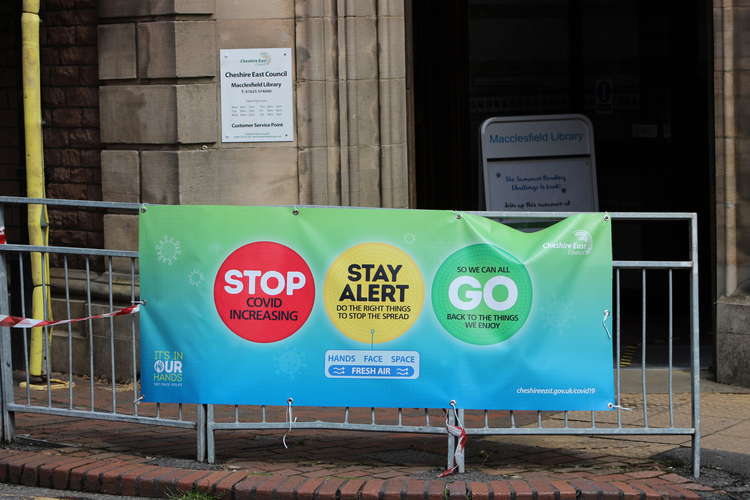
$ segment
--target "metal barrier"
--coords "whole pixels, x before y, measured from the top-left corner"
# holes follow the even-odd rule
[[[457,440],[446,431],[445,422],[454,423],[457,416],[470,435],[687,435],[692,439],[693,475],[698,477],[700,470],[700,421],[697,218],[693,213],[609,213],[613,221],[681,221],[688,226],[689,259],[673,261],[613,261],[615,305],[614,316],[614,340],[616,405],[613,411],[576,412],[459,410],[435,409],[295,408],[294,429],[317,429],[444,434],[448,435],[448,464],[452,459]],[[196,429],[197,459],[214,463],[216,456],[215,431],[220,430],[258,429],[291,429],[290,406],[271,407],[200,405],[181,405],[139,404],[138,383],[134,383],[127,401],[118,400],[116,380],[115,321],[110,317],[108,321],[109,356],[111,383],[110,395],[105,398],[106,410],[96,401],[94,388],[95,364],[103,362],[94,358],[92,321],[88,321],[86,333],[89,343],[89,366],[88,401],[74,394],[74,387],[69,385],[66,398],[54,398],[48,379],[45,397],[33,397],[29,390],[27,341],[25,331],[13,335],[23,335],[23,350],[26,391],[23,401],[15,401],[10,328],[1,328],[2,370],[2,419],[4,440],[13,439],[14,412],[40,413]],[[115,307],[112,259],[125,257],[130,263],[128,304],[138,298],[136,272],[137,252],[7,244],[0,247],[0,313],[9,312],[6,258],[15,254],[19,273],[24,274],[22,254],[32,252],[62,256],[63,280],[67,317],[71,317],[68,255],[83,256],[85,264],[85,305],[91,313],[92,300],[91,259],[105,258],[106,297],[110,312]],[[646,342],[654,327],[648,321],[647,278],[655,273],[662,273],[667,287],[666,322],[662,330],[668,355],[666,371],[668,391],[665,397],[648,393]],[[636,273],[640,286],[639,314],[641,351],[640,394],[622,393],[623,320],[634,312],[623,308],[622,279]],[[677,401],[673,389],[673,354],[675,325],[674,276],[678,273],[687,273],[689,302],[682,310],[689,311],[688,324],[690,339],[690,400]],[[140,204],[0,197],[0,203],[40,204],[137,212]],[[571,214],[562,212],[472,212],[493,219],[557,220]],[[135,320],[131,315],[129,324],[132,379],[137,381]],[[73,381],[72,331],[68,325],[68,350],[67,381]],[[674,411],[677,404],[690,407],[689,422],[678,422]],[[45,343],[47,370],[49,374],[49,344]],[[21,288],[21,317],[26,312]],[[338,416],[320,420],[322,413]],[[4,223],[0,205],[0,226]]]
[[[613,261],[615,292],[615,354],[617,361],[614,375],[617,401],[613,411],[569,412],[546,412],[469,410],[447,411],[448,423],[454,424],[456,415],[470,435],[690,435],[693,447],[693,473],[697,478],[700,468],[698,302],[697,219],[695,214],[677,213],[609,213],[613,221],[683,221],[688,224],[690,260],[674,261]],[[316,418],[314,410],[306,409],[294,412],[298,419],[292,426],[296,429],[330,429],[437,434],[446,434],[445,416],[427,410],[340,408],[339,418],[322,421]],[[666,328],[668,355],[667,371],[668,387],[667,401],[651,401],[667,408],[665,417],[660,411],[657,420],[664,420],[664,425],[654,425],[654,418],[650,421],[646,355],[647,323],[647,272],[666,272],[668,285],[668,322]],[[674,413],[675,405],[673,387],[674,304],[673,275],[677,272],[689,273],[690,321],[691,419],[684,425],[676,425]],[[622,372],[620,360],[622,355],[621,320],[623,316],[621,305],[621,278],[624,273],[639,273],[641,280],[641,391],[640,398],[629,395],[624,401],[622,390]],[[269,419],[265,406],[258,412],[239,406],[232,407],[208,405],[207,424],[207,444],[208,462],[215,461],[215,431],[245,429],[291,429],[288,412],[278,410],[274,412],[280,419]],[[554,212],[472,212],[492,219],[561,219],[571,214]],[[450,465],[457,439],[448,434],[448,461]],[[643,411],[638,416],[624,405],[641,406]],[[240,419],[242,412],[252,414],[253,419]]]
[[[81,335],[74,335],[73,324],[64,325],[67,356],[64,370],[54,370],[51,364],[50,327],[44,327],[43,344],[45,380],[38,384],[33,384],[29,372],[29,345],[27,329],[15,330],[12,335],[22,337],[22,367],[13,365],[10,327],[0,328],[3,441],[12,441],[15,435],[14,422],[16,412],[20,412],[196,429],[197,460],[205,461],[205,405],[141,403],[138,386],[136,329],[137,318],[132,315],[127,317],[89,320],[78,324],[85,328]],[[66,320],[77,317],[70,312],[75,299],[71,291],[71,271],[69,260],[75,256],[82,259],[84,268],[78,272],[82,285],[78,293],[81,297],[77,304],[83,316],[91,316],[96,308],[102,308],[93,299],[97,294],[103,301],[104,313],[134,303],[138,298],[136,272],[138,252],[81,248],[0,244],[0,313],[27,317],[24,277],[29,271],[23,257],[32,252],[41,252],[43,263],[56,258],[62,267],[62,276],[57,279],[58,283],[41,283],[45,294],[51,288],[62,288]],[[140,204],[0,197],[0,204],[41,204],[56,206],[138,212]],[[16,269],[20,307],[18,311],[10,311],[8,287],[11,269]],[[74,370],[73,351],[74,340],[86,342],[82,348],[88,351],[88,365],[82,369]],[[114,283],[113,259],[124,259],[129,269],[125,283]],[[132,386],[116,384],[118,379],[126,378],[117,365],[118,356],[129,359]],[[109,377],[109,388],[104,392],[96,382],[98,373]],[[23,396],[18,399],[14,393],[20,370],[25,374],[19,384],[24,386]],[[63,379],[57,383],[50,377],[54,372],[62,372]],[[102,273],[94,277],[94,264],[104,267]],[[4,225],[4,209],[0,206],[0,227]],[[45,299],[44,320],[51,317]],[[115,326],[116,321],[124,335],[118,337]],[[106,345],[95,346],[96,336]],[[65,385],[62,390],[53,390],[53,385]],[[97,335],[102,327],[104,335]]]

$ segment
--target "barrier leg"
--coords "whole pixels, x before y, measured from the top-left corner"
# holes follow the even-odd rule
[[[211,464],[215,463],[215,438],[213,426],[214,418],[214,405],[206,405],[207,409],[206,414],[207,415],[206,422],[206,432],[207,454],[207,462]]]
[[[15,413],[8,410],[9,405],[14,401],[13,387],[10,327],[2,327],[0,330],[0,393],[0,403],[2,414],[2,441],[7,443],[14,441],[15,431]],[[6,314],[10,313],[8,297],[8,277],[5,253],[0,254],[0,313]],[[0,226],[4,226],[4,219],[2,209],[0,209]]]
[[[198,404],[196,407],[196,440],[197,452],[196,461],[201,462],[205,462],[206,454],[206,405]]]
[[[692,460],[692,465],[693,475],[696,479],[700,477],[701,457],[701,452],[700,435],[698,431],[692,437],[692,451],[693,455]]]
[[[447,465],[446,470],[451,469],[454,465],[454,456],[456,444],[456,439],[451,433],[446,431],[448,440]],[[449,425],[455,425],[455,417],[452,411],[449,408],[447,416],[447,420]]]
[[[692,437],[693,464],[693,474],[696,479],[700,474],[701,431],[700,404],[700,344],[699,337],[700,333],[698,287],[699,280],[698,269],[698,238],[697,215],[692,213],[691,224],[691,254],[692,266],[690,282],[691,290],[690,294],[691,316],[691,382],[692,404],[692,425],[694,429],[694,433]]]
[[[458,415],[462,426],[463,426],[465,421],[464,414],[464,409],[459,409],[458,411]],[[458,471],[460,473],[464,473],[465,471],[465,461],[464,459],[464,463],[460,464]],[[466,453],[466,449],[464,449],[464,453]],[[457,439],[459,438],[454,438]]]

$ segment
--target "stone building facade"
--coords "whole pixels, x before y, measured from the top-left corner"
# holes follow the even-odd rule
[[[197,0],[147,1],[116,0],[100,3],[99,50],[103,196],[106,200],[175,204],[301,204],[409,207],[407,136],[404,1],[325,1]],[[254,48],[293,48],[296,115],[296,141],[273,143],[221,143],[218,53],[219,49]],[[113,248],[132,247],[135,228],[135,216],[107,215],[104,220],[106,246]]]
[[[417,187],[435,184],[423,160],[414,138],[420,124],[414,108],[415,74],[425,52],[415,53],[412,31],[435,18],[417,19],[426,9],[418,0],[44,0],[42,42],[47,188],[51,197],[171,204],[302,204],[432,208],[416,199]],[[713,164],[705,167],[711,208],[700,214],[707,251],[700,257],[709,262],[709,275],[701,276],[701,287],[712,289],[704,315],[715,313],[716,376],[723,382],[750,384],[750,0],[706,0],[704,21],[714,53],[709,55],[713,71],[712,96],[705,103],[713,109],[713,122],[707,126]],[[221,142],[219,50],[239,48],[292,48],[293,57],[295,141],[269,143],[229,143]],[[10,20],[21,10],[6,3],[0,12],[11,29],[1,34],[4,57],[0,86],[0,162],[4,194],[23,194],[22,141],[18,140],[19,66],[18,31]],[[84,212],[54,211],[52,238],[59,243],[122,249],[136,249],[136,216],[111,213],[102,217]],[[438,47],[450,59],[463,49],[447,43]],[[9,217],[9,226],[21,228],[21,221]],[[441,96],[452,100],[450,88]],[[436,10],[449,4],[432,3]]]
[[[42,96],[44,131],[44,155],[47,195],[53,198],[86,199],[102,199],[101,184],[99,125],[99,79],[97,65],[97,2],[93,0],[50,0],[43,3],[43,23],[40,29]],[[4,53],[1,61],[2,95],[0,101],[0,167],[2,171],[2,194],[22,196],[25,192],[25,171],[23,141],[23,103],[21,75],[21,2],[3,2],[0,15],[4,28],[1,35]],[[100,247],[103,243],[102,216],[94,212],[57,208],[49,211],[53,241],[59,244],[82,247]],[[24,241],[26,236],[20,207],[7,207],[6,222],[10,241]]]
[[[21,195],[25,189],[25,171],[23,163],[22,116],[22,97],[20,91],[21,58],[20,53],[21,36],[20,31],[20,6],[3,3],[0,8],[0,192],[9,195]],[[24,236],[21,212],[19,208],[5,207],[5,226],[9,241],[23,241]]]
[[[715,191],[717,300],[716,311],[717,323],[717,380],[750,386],[750,2],[743,0],[714,0],[714,74],[716,186]]]

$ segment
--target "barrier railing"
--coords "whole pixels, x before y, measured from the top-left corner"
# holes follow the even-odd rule
[[[17,329],[11,334],[9,327],[0,328],[1,355],[3,439],[7,442],[15,437],[15,413],[21,412],[195,429],[198,461],[205,461],[205,405],[145,403],[140,401],[137,365],[137,317],[131,315],[115,318],[91,319],[83,322],[56,327],[55,344],[62,342],[64,347],[51,354],[51,327],[43,327],[43,372],[47,375],[35,381],[29,374],[29,329]],[[30,269],[25,259],[32,252],[41,252],[43,267],[46,262],[55,261],[56,272],[51,273],[51,283],[41,282],[46,295],[51,289],[57,300],[55,319],[67,319],[104,313],[135,303],[139,297],[136,270],[138,251],[5,244],[0,247],[0,314],[28,317],[25,279]],[[0,204],[44,204],[53,206],[138,212],[140,204],[0,197]],[[18,297],[16,311],[10,308],[8,284],[11,276],[15,278],[12,290]],[[20,361],[12,356],[11,335],[21,344]],[[75,351],[85,352],[86,363],[75,365],[74,356]],[[45,299],[44,320],[53,317]],[[82,269],[72,269],[70,263],[74,257]],[[0,227],[4,225],[4,211],[0,205]],[[113,259],[120,259],[117,273],[113,267]],[[129,378],[130,384],[116,383]],[[104,384],[96,380],[109,380]]]
[[[284,400],[276,407],[140,403],[137,361],[137,321],[134,316],[91,320],[62,327],[65,359],[51,363],[47,330],[44,335],[45,373],[61,373],[62,383],[68,384],[64,392],[54,391],[52,377],[47,377],[39,391],[32,391],[33,382],[28,375],[28,339],[24,329],[11,333],[8,327],[0,329],[3,439],[13,440],[15,413],[37,413],[196,429],[197,460],[216,460],[215,431],[247,429],[318,429],[439,434],[448,434],[448,464],[452,459],[457,439],[446,431],[446,421],[453,425],[457,417],[469,435],[689,435],[692,442],[693,473],[697,477],[700,471],[699,352],[697,219],[694,213],[609,213],[613,221],[676,222],[687,224],[687,260],[613,260],[614,305],[614,343],[616,406],[610,411],[575,412],[467,410],[446,409],[298,408]],[[64,318],[76,317],[75,308],[86,317],[138,302],[137,252],[112,250],[7,244],[0,247],[0,313],[26,317],[23,279],[27,271],[23,255],[41,251],[45,259],[53,259],[56,265],[51,284]],[[0,227],[3,223],[2,204],[34,204],[134,212],[141,208],[140,204],[0,197]],[[689,330],[690,395],[673,391],[675,335]],[[665,370],[667,393],[649,393],[648,340],[660,335],[667,359]],[[623,346],[623,333],[637,330],[640,347],[639,392],[623,392],[623,359],[632,346]],[[479,215],[508,222],[517,219],[557,220],[571,215],[563,212],[472,212]],[[648,312],[655,307],[647,297],[651,281],[663,281],[663,322],[657,322]],[[8,294],[9,269],[14,271],[13,291],[19,295],[17,310],[11,310]],[[21,360],[14,365],[10,336],[22,337]],[[678,279],[688,283],[687,304],[675,304],[684,298],[675,292]],[[78,348],[87,352],[87,367],[76,366],[72,352]],[[110,380],[104,392],[94,379],[104,374]],[[117,385],[117,380],[132,379],[132,386]],[[628,301],[623,298],[623,282],[627,279]],[[73,269],[68,261],[76,255],[78,269]],[[688,408],[688,417],[674,410]],[[15,385],[24,382],[20,395]]]

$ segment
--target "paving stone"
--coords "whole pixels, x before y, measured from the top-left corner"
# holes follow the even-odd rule
[[[317,494],[319,498],[336,498],[339,488],[345,483],[345,479],[333,478],[327,480],[318,488],[318,492]]]
[[[524,481],[520,480],[510,480],[509,483],[514,490],[516,499],[522,498],[526,498],[531,499],[533,496],[533,492],[529,484]]]
[[[229,500],[233,497],[233,489],[234,485],[245,479],[248,475],[248,471],[235,471],[216,483],[214,493],[217,498]]]
[[[473,481],[469,483],[469,488],[471,495],[472,500],[488,500],[490,497],[490,492],[489,485],[486,483],[477,481]]]
[[[642,481],[636,481],[630,483],[631,487],[641,491],[644,498],[645,496],[645,500],[657,500],[661,499],[661,494]]]
[[[134,469],[142,466],[143,464],[138,463],[136,464],[130,464],[113,471],[105,471],[102,475],[100,492],[104,494],[117,495],[121,493],[121,478],[122,474]]]
[[[324,483],[325,479],[319,477],[309,479],[299,486],[297,490],[297,496],[300,498],[312,498],[318,488]]]
[[[535,491],[537,500],[556,500],[556,495],[557,489],[550,482],[545,480],[536,479],[534,480],[528,480],[529,486]]]
[[[624,482],[620,481],[613,481],[612,485],[618,488],[622,493],[623,500],[640,500],[640,492],[632,487],[628,484]]]
[[[347,500],[358,499],[360,491],[365,484],[365,480],[359,479],[351,479],[344,485],[340,489],[340,496],[341,500]]]
[[[126,472],[122,473],[120,480],[120,495],[127,496],[135,496],[137,493],[137,481],[139,476],[157,468],[147,465],[142,465]]]
[[[252,499],[257,486],[268,478],[261,476],[249,476],[244,480],[234,485],[234,498],[237,500],[248,500]]]
[[[551,482],[557,489],[559,493],[559,500],[574,500],[577,496],[577,492],[575,488],[566,481],[553,480]]]
[[[114,462],[113,460],[105,461],[100,461],[98,460],[93,462],[73,468],[70,472],[68,480],[68,486],[70,489],[78,491],[83,490],[85,477],[88,472],[100,469],[103,467],[108,467]]]
[[[112,470],[121,470],[123,466],[123,463],[119,461],[114,461],[96,468],[88,470],[83,477],[82,490],[89,492],[99,492],[102,485],[100,478],[103,473]]]
[[[36,486],[38,478],[38,467],[52,460],[52,457],[45,455],[33,456],[23,464],[21,475],[18,482],[28,486]]]
[[[450,483],[449,483],[447,488],[449,497],[452,499],[467,500],[467,489],[465,481],[455,481]]]
[[[57,489],[67,489],[70,471],[76,467],[93,462],[93,458],[77,458],[72,456],[68,461],[66,461],[54,468],[48,477],[44,472],[40,473],[39,486],[45,487],[49,487]]]
[[[433,480],[427,483],[427,489],[426,493],[428,498],[443,498],[445,493],[446,487],[446,482],[441,480]],[[363,495],[363,499],[365,498]]]
[[[656,477],[660,476],[662,473],[661,471],[651,470],[646,471],[641,471],[625,474],[628,476],[635,479],[644,479]]]

